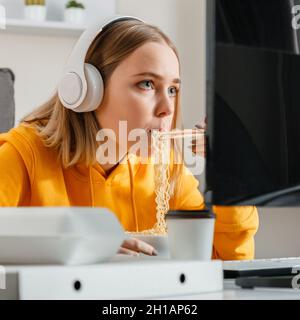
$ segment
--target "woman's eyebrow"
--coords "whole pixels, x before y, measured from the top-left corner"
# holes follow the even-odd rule
[[[143,72],[138,74],[133,75],[134,77],[139,76],[149,76],[155,78],[157,78],[161,80],[165,79],[160,75],[152,72]],[[173,79],[173,82],[176,83],[180,84],[181,82],[182,81],[178,78]]]

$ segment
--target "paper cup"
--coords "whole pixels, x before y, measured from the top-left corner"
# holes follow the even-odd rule
[[[187,260],[202,260],[206,261],[211,260],[213,244],[215,217],[213,213],[207,210],[202,211],[169,211],[166,217],[168,232],[170,255],[172,259]]]

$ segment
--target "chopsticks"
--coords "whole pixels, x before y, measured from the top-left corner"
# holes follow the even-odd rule
[[[183,130],[177,130],[165,132],[158,132],[158,135],[161,137],[168,137],[174,139],[180,138],[195,137],[195,138],[204,135],[205,131],[206,130],[200,129],[185,129]]]

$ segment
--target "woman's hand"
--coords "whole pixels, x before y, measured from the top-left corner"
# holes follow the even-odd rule
[[[199,155],[205,158],[206,156],[206,149],[205,138],[206,122],[206,118],[205,121],[199,124],[196,124],[196,128],[203,130],[204,135],[201,135],[195,139],[192,140],[192,143],[191,148],[194,155]]]
[[[138,256],[140,252],[150,256],[157,256],[157,252],[154,247],[141,240],[134,238],[129,238],[124,241],[119,250],[118,253],[123,254]]]

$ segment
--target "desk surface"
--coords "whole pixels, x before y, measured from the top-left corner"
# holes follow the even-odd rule
[[[300,290],[295,289],[273,288],[266,288],[244,289],[235,285],[235,280],[230,279],[226,279],[224,282],[224,290],[221,292],[201,294],[195,295],[171,297],[165,298],[166,300],[168,299],[189,300],[187,299],[204,300],[295,300],[300,300]],[[127,260],[128,258],[122,256],[123,260]]]
[[[175,297],[170,297],[165,299],[186,300],[248,300],[300,300],[300,290],[295,289],[267,288],[243,289],[235,285],[234,280],[224,280],[224,289],[222,292],[210,293],[206,294],[194,295]]]

